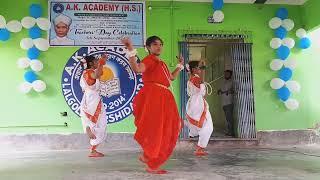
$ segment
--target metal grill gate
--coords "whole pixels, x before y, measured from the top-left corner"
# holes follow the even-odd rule
[[[239,43],[235,44],[231,44],[231,56],[233,72],[233,85],[235,90],[234,99],[234,116],[238,123],[238,136],[241,138],[248,138],[246,139],[256,138],[255,120],[254,101],[253,85],[252,66],[252,44],[248,43]]]

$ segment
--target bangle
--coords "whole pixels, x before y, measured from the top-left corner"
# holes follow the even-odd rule
[[[131,50],[133,51],[126,50],[126,54],[129,58],[134,57],[137,55],[137,50],[135,49]]]
[[[184,68],[185,67],[181,64],[177,64],[176,67],[177,68],[181,69],[180,70],[181,72]]]

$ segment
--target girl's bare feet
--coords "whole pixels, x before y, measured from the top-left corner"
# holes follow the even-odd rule
[[[159,169],[154,169],[148,168],[145,170],[149,173],[154,174],[166,174],[169,173],[165,170]]]

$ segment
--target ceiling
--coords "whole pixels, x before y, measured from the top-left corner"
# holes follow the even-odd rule
[[[257,3],[274,4],[283,4],[296,5],[300,5],[304,4],[307,0],[224,0],[225,3]],[[193,2],[212,2],[212,0],[161,0],[164,1],[176,1]],[[158,0],[145,0],[148,1],[160,1]]]

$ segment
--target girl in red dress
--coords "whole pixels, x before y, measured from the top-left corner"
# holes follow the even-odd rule
[[[183,122],[180,117],[174,97],[172,93],[169,89],[171,83],[178,75],[183,68],[183,59],[180,55],[179,63],[174,71],[171,73],[165,63],[159,57],[163,48],[163,42],[159,37],[153,36],[147,39],[146,44],[149,54],[141,63],[137,63],[136,58],[137,51],[133,48],[133,44],[129,38],[123,38],[122,41],[126,47],[131,67],[137,73],[142,73],[142,77],[144,86],[133,100],[133,113],[135,117],[135,125],[137,129],[134,138],[142,147],[143,153],[138,159],[147,165],[147,172],[155,174],[163,174],[168,173],[164,170],[160,169],[160,166],[166,162],[172,153],[179,135]]]

